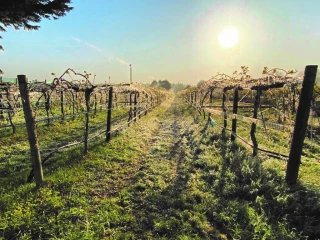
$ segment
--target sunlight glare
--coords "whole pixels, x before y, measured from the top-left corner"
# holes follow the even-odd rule
[[[225,28],[220,32],[219,37],[219,44],[224,48],[230,48],[236,45],[238,41],[239,37],[238,34],[238,30],[234,28]]]

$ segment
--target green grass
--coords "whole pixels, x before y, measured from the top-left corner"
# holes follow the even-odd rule
[[[222,136],[220,128],[211,126],[190,107],[184,104],[178,99],[171,99],[119,134],[108,144],[101,140],[89,143],[89,152],[84,158],[82,145],[55,155],[44,167],[45,182],[40,189],[36,189],[34,183],[25,183],[25,178],[28,171],[25,167],[18,171],[9,170],[17,163],[3,167],[0,182],[1,195],[0,200],[0,238],[5,239],[308,239],[320,238],[320,201],[320,194],[317,188],[304,182],[304,178],[294,187],[289,187],[284,183],[283,163],[275,160],[250,156],[251,152],[238,143],[231,143],[227,138]],[[57,133],[62,139],[68,136],[63,132],[78,127],[76,121],[59,125],[61,132]],[[313,160],[304,166],[306,170],[314,174],[315,182],[319,180],[315,172]],[[23,145],[25,141],[18,142],[16,136],[8,136],[4,142]],[[53,139],[43,137],[43,144]],[[94,121],[100,122],[98,115]]]

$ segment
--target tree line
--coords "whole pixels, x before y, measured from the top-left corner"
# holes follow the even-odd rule
[[[173,91],[175,94],[181,91],[193,87],[189,84],[179,83],[171,83],[167,80],[153,80],[150,85],[150,87],[158,88],[162,88]]]

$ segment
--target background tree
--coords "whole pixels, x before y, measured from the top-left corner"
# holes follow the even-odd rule
[[[171,85],[169,81],[167,80],[160,80],[158,81],[159,87],[160,87],[164,88],[168,90],[172,89],[171,88]]]
[[[204,83],[205,85],[205,80],[201,80],[197,83],[197,87],[199,87],[203,85]]]
[[[26,30],[38,30],[40,26],[36,24],[40,22],[43,18],[56,20],[60,17],[65,16],[66,13],[73,9],[70,5],[72,0],[7,0],[1,0],[0,7],[0,32],[6,31],[6,28],[10,26],[17,30],[23,28]],[[0,44],[0,50],[3,50],[3,48]]]
[[[180,91],[184,90],[185,89],[189,86],[189,87],[191,86],[181,83],[172,83],[171,86],[172,86],[171,90],[176,94]]]
[[[157,87],[158,86],[158,82],[155,80],[153,80],[150,86],[153,87]]]

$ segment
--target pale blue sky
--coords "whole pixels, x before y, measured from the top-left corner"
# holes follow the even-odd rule
[[[54,21],[42,20],[40,31],[16,31],[10,28],[4,33],[1,42],[6,51],[0,53],[0,68],[5,73],[4,77],[14,77],[19,74],[26,74],[29,78],[41,80],[52,78],[50,74],[54,71],[58,76],[66,69],[70,67],[79,72],[86,71],[97,74],[96,81],[101,82],[111,76],[112,82],[124,82],[129,80],[129,63],[133,65],[133,81],[149,82],[153,79],[167,79],[172,82],[195,84],[201,79],[207,79],[219,72],[231,73],[242,65],[249,66],[251,76],[260,76],[264,66],[303,70],[306,64],[319,64],[320,54],[320,0],[221,0],[94,0],[90,1],[80,0],[72,0],[74,9],[64,17]],[[218,35],[222,28],[232,26],[239,30],[239,42],[234,48],[223,49],[218,43]]]

